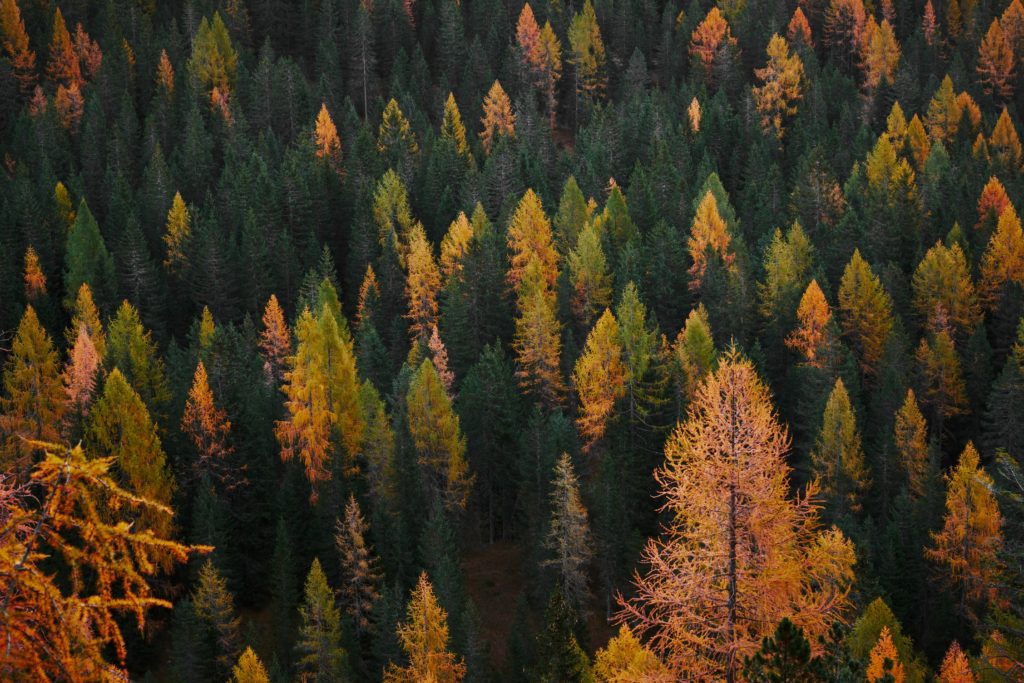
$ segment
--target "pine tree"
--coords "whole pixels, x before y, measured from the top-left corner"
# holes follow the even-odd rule
[[[406,397],[406,406],[409,432],[412,438],[424,486],[429,495],[428,500],[441,500],[448,509],[464,509],[474,477],[468,473],[468,464],[465,458],[466,440],[461,433],[459,416],[453,410],[451,400],[448,396],[433,364],[429,359],[424,359],[411,379]]]
[[[32,455],[37,449],[30,444],[31,440],[53,442],[58,441],[61,421],[66,409],[57,356],[49,336],[41,325],[34,309],[28,305],[18,326],[3,371],[4,394],[0,399],[0,425],[4,439],[2,462],[5,471],[27,473]]]
[[[499,82],[495,80],[483,101],[483,115],[481,119],[481,131],[480,136],[485,152],[489,154],[501,136],[515,138],[515,131],[516,117],[512,110],[510,100]]]
[[[379,587],[383,577],[379,567],[379,561],[366,539],[368,528],[356,498],[350,495],[344,511],[344,517],[336,520],[334,541],[340,557],[343,580],[340,596],[342,604],[358,634],[364,636],[371,632],[374,606],[380,598]]]
[[[871,683],[889,681],[893,683],[903,683],[905,676],[903,665],[900,661],[887,626],[883,626],[877,644],[872,648],[866,673],[867,680]]]
[[[803,63],[798,54],[790,55],[788,42],[777,34],[773,34],[767,49],[768,62],[764,68],[755,70],[755,74],[762,85],[753,89],[756,106],[761,115],[762,128],[767,132],[773,132],[776,138],[782,138],[785,122],[797,113],[797,103],[802,99]]]
[[[214,678],[223,679],[230,675],[241,649],[242,641],[239,627],[240,621],[234,605],[234,599],[225,581],[212,561],[207,558],[201,567],[198,580],[198,585],[192,597],[196,612],[206,628],[209,638],[212,643],[214,656],[213,668]]]
[[[270,683],[270,678],[266,669],[258,657],[249,646],[242,653],[232,671],[232,676],[229,683]]]
[[[554,567],[558,577],[558,583],[566,600],[578,614],[586,613],[589,593],[587,577],[587,569],[592,556],[587,512],[582,503],[577,479],[570,457],[564,452],[556,464],[550,497],[551,507],[551,517],[544,546],[554,557],[545,561],[544,565]]]
[[[850,512],[857,513],[862,510],[862,497],[869,484],[864,454],[861,445],[861,438],[848,394],[842,379],[838,377],[827,401],[817,442],[811,456],[815,474],[819,480],[822,492],[833,508],[836,518],[841,519]]]
[[[993,490],[993,481],[981,466],[979,455],[972,443],[968,443],[960,457],[958,465],[947,475],[946,508],[942,531],[932,534],[932,547],[925,550],[927,557],[945,572],[944,580],[957,588],[959,613],[973,623],[982,617],[981,608],[996,602],[999,597],[1000,553],[1003,543],[1001,528],[1003,521]]]
[[[97,224],[83,198],[79,206],[74,224],[69,232],[65,256],[65,269],[64,282],[66,295],[65,306],[70,309],[82,284],[89,284],[101,310],[110,310],[115,294],[115,280],[114,261],[107,249]]]
[[[814,46],[811,29],[807,19],[801,8],[797,7],[794,12],[788,25],[786,36],[791,44],[802,43],[806,46],[810,47]]]
[[[409,123],[396,100],[393,98],[388,101],[383,113],[377,139],[377,148],[389,162],[392,168],[397,170],[404,178],[407,168],[419,151],[419,146]]]
[[[540,683],[590,683],[593,679],[589,660],[579,643],[575,633],[579,619],[578,615],[567,601],[559,586],[556,586],[549,599],[544,614],[544,629],[536,636],[537,661],[530,674],[530,680]]]
[[[869,375],[875,373],[893,324],[891,299],[868,264],[861,256],[859,250],[855,251],[843,274],[838,295],[840,327],[859,359],[862,372]]]
[[[680,406],[679,415],[684,404],[688,404],[696,395],[698,388],[708,373],[714,369],[717,354],[706,309],[701,305],[691,310],[673,345],[673,361],[677,367],[677,390]]]
[[[466,667],[456,656],[448,651],[449,632],[447,622],[447,613],[438,603],[425,571],[420,576],[408,603],[406,621],[398,626],[397,635],[409,661],[408,666],[402,668],[390,662],[384,672],[384,683],[414,683],[424,681],[440,683],[457,683],[465,677]]]
[[[804,637],[802,630],[791,622],[788,618],[783,618],[772,636],[765,636],[759,649],[752,658],[745,659],[744,666],[745,679],[751,683],[781,683],[785,681],[801,681],[805,683],[824,683],[828,680],[825,669],[825,665],[821,657],[813,657],[810,644]]]
[[[595,224],[591,222],[586,225],[580,235],[575,248],[568,256],[567,260],[573,288],[572,307],[577,319],[584,329],[589,328],[599,311],[611,304],[611,278],[607,271],[607,264],[601,242],[601,237]]]
[[[995,96],[1004,101],[1009,100],[1013,93],[1015,57],[1011,45],[1007,40],[1001,27],[999,20],[994,18],[987,32],[979,45],[979,55],[976,69],[986,94]]]
[[[819,531],[813,486],[795,502],[787,498],[789,471],[784,459],[790,440],[774,415],[767,389],[758,378],[751,363],[731,350],[699,389],[685,422],[680,424],[666,444],[666,464],[656,473],[673,519],[659,540],[650,540],[643,554],[651,569],[635,580],[637,596],[625,601],[619,618],[634,621],[640,630],[649,633],[651,645],[678,678],[736,678],[743,657],[754,653],[761,639],[786,614],[813,637],[824,634],[846,602],[854,559],[852,546],[838,530]],[[770,562],[753,548],[769,548],[780,562]]]
[[[940,141],[948,145],[956,134],[959,127],[961,115],[961,110],[957,102],[951,78],[946,75],[930,101],[928,105],[925,122],[929,137],[933,141]]]
[[[616,404],[625,394],[626,368],[623,362],[622,342],[618,323],[610,309],[606,309],[588,335],[585,348],[575,365],[572,381],[579,400],[579,415],[576,421],[585,451],[589,451],[603,437],[616,409]]]
[[[12,71],[22,97],[27,98],[33,91],[37,82],[36,63],[36,55],[29,47],[29,40],[21,14],[16,0],[3,0],[0,4],[0,30],[3,40],[3,49],[11,63]]]
[[[100,321],[99,313],[94,302],[91,289],[88,284],[83,283],[79,288],[75,298],[75,302],[71,309],[71,323],[65,330],[64,336],[69,346],[73,346],[81,328],[85,327],[92,341],[101,360],[105,357],[106,349],[106,336],[103,326]]]
[[[301,621],[296,648],[300,656],[296,665],[304,679],[321,683],[340,683],[346,680],[345,668],[346,654],[341,644],[340,614],[334,603],[334,594],[328,583],[318,559],[314,558],[305,582],[303,603],[299,607]]]

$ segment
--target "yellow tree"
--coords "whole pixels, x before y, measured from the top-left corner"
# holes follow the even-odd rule
[[[988,141],[988,145],[995,159],[1009,172],[1014,172],[1020,169],[1022,157],[1022,146],[1018,134],[1005,106],[995,125]]]
[[[234,450],[228,441],[231,431],[231,424],[225,411],[216,406],[204,363],[199,361],[194,376],[193,383],[187,398],[181,424],[181,431],[191,439],[199,460],[194,464],[197,471],[210,473],[229,489],[239,483],[240,473],[229,471],[227,461]]]
[[[903,665],[899,659],[898,653],[892,639],[888,626],[883,626],[878,641],[871,651],[869,657],[869,662],[866,674],[867,681],[874,683],[888,679],[892,683],[904,683],[905,675]]]
[[[690,402],[696,394],[698,388],[706,376],[713,368],[717,355],[706,308],[702,304],[691,310],[672,347],[672,359],[680,405]]]
[[[91,288],[87,283],[83,283],[79,288],[73,305],[71,322],[64,334],[66,342],[72,346],[79,333],[80,328],[84,325],[90,336],[101,360],[103,359],[106,353],[106,337],[104,329],[100,321],[99,313],[93,299]]]
[[[560,404],[565,388],[561,372],[561,327],[555,312],[555,294],[545,277],[539,259],[534,255],[527,265],[518,288],[513,348],[516,354],[516,375],[521,387],[551,409]]]
[[[264,666],[259,658],[250,647],[246,647],[232,671],[232,677],[229,683],[270,683],[269,675]]]
[[[579,400],[579,412],[576,422],[583,444],[584,451],[589,451],[603,436],[614,411],[616,402],[625,395],[626,368],[623,362],[622,342],[618,323],[610,309],[606,309],[587,337],[585,349],[577,361],[572,376],[573,385]]]
[[[946,420],[964,413],[969,408],[960,360],[949,333],[945,328],[938,331],[921,340],[915,355],[919,368],[922,400],[931,411],[931,419],[937,434],[941,435]]]
[[[976,679],[971,669],[969,660],[957,642],[953,640],[943,660],[937,679],[939,683],[975,683]]]
[[[57,354],[47,333],[41,325],[34,309],[28,305],[17,328],[3,372],[4,394],[0,399],[0,429],[4,439],[1,464],[3,470],[27,474],[34,449],[29,440],[57,442],[62,419],[66,409]]]
[[[980,609],[990,604],[997,604],[999,599],[1000,554],[1003,545],[1002,528],[1003,521],[993,490],[994,482],[981,466],[979,455],[973,444],[969,442],[960,457],[959,463],[946,478],[946,508],[942,531],[932,534],[932,547],[925,550],[928,558],[944,571],[946,581],[957,588],[960,614],[972,621],[976,621],[984,615]]]
[[[838,518],[850,512],[860,512],[862,496],[869,484],[868,474],[855,415],[843,379],[837,378],[824,410],[820,432],[811,456],[814,473],[820,483],[822,492],[831,503]]]
[[[866,374],[874,374],[893,325],[891,300],[878,278],[860,254],[859,250],[855,250],[851,260],[845,268],[838,293],[840,327],[858,356],[862,371]]]
[[[323,103],[316,119],[314,135],[314,141],[317,157],[324,160],[334,172],[340,175],[342,171],[342,146],[336,127],[324,103]]]
[[[962,113],[954,91],[951,77],[946,75],[928,105],[925,124],[930,138],[934,141],[941,141],[947,145],[951,143],[958,130]]]
[[[981,259],[980,272],[980,288],[983,299],[989,308],[994,308],[1001,298],[1006,284],[1024,284],[1024,235],[1019,218],[1012,205],[1008,205],[998,220],[996,230],[992,236]]]
[[[884,83],[893,84],[900,58],[900,47],[895,37],[893,29],[888,20],[883,19],[881,24],[876,23],[873,16],[867,21],[862,42],[861,56],[864,74],[864,86],[869,91],[874,91]]]
[[[530,4],[525,3],[516,25],[516,38],[519,51],[519,59],[531,85],[542,94],[551,125],[554,126],[556,110],[556,87],[561,74],[561,46],[549,21],[542,30],[537,22]]]
[[[554,287],[558,276],[558,254],[553,241],[551,225],[545,213],[540,199],[532,189],[527,189],[519,203],[509,222],[507,239],[510,255],[510,267],[507,274],[508,281],[513,288],[518,289],[527,265],[532,259],[537,259],[543,279],[547,287]]]
[[[448,230],[441,242],[440,249],[440,268],[443,278],[446,283],[455,275],[462,271],[462,261],[469,249],[474,233],[472,225],[464,212],[460,212],[450,225]]]
[[[409,122],[402,111],[397,101],[393,98],[388,101],[382,114],[382,119],[378,130],[377,145],[378,151],[389,155],[393,158],[398,157],[410,158],[418,153],[419,147]]]
[[[512,109],[510,100],[498,80],[495,80],[483,101],[483,115],[481,120],[482,128],[480,135],[485,150],[488,154],[500,136],[514,137],[516,119]]]
[[[981,311],[965,257],[960,246],[954,243],[950,248],[938,241],[925,255],[915,271],[912,281],[914,310],[930,331],[935,331],[939,319],[948,320],[960,334],[969,334],[981,318]]]
[[[768,62],[764,68],[758,69],[754,73],[763,84],[753,89],[755,103],[760,114],[762,127],[766,132],[770,131],[781,140],[784,130],[784,123],[797,112],[797,104],[802,98],[803,64],[798,54],[790,54],[787,40],[774,33],[767,48]]]
[[[927,425],[921,413],[913,389],[908,389],[904,402],[895,415],[894,426],[894,442],[900,457],[900,461],[907,478],[910,492],[916,498],[923,497],[926,492],[929,463]]]
[[[458,106],[453,94],[449,92],[444,108],[440,134],[443,139],[451,140],[457,153],[468,160],[472,158],[466,136],[466,132]]]
[[[1015,63],[1013,50],[1002,29],[998,19],[994,18],[986,34],[980,43],[978,59],[976,69],[981,83],[986,94],[995,96],[1004,101],[1009,100],[1013,93],[1014,70]]]
[[[832,313],[827,301],[816,280],[812,279],[801,298],[797,311],[797,326],[786,339],[786,345],[801,354],[805,362],[815,367],[822,367],[828,360],[833,341],[832,336]]]
[[[597,683],[669,683],[674,680],[665,666],[652,651],[644,646],[636,637],[626,624],[622,624],[617,635],[610,639],[606,646],[596,652],[593,672]]]
[[[420,576],[408,603],[406,621],[397,626],[397,635],[409,661],[408,667],[400,667],[390,662],[384,672],[384,683],[457,683],[463,680],[466,671],[465,666],[454,654],[448,651],[449,632],[446,612],[438,603],[427,575],[424,571]]]
[[[788,616],[815,641],[847,607],[847,594],[853,578],[854,549],[838,529],[821,530],[813,485],[800,498],[789,499],[788,434],[776,417],[767,387],[758,377],[752,363],[731,349],[697,392],[686,420],[678,425],[665,446],[666,463],[655,473],[671,520],[659,539],[649,541],[642,556],[650,569],[635,578],[636,596],[624,601],[618,620],[629,620],[649,636],[650,644],[678,680],[737,680],[743,658],[753,654],[782,617]]]
[[[414,343],[418,341],[426,342],[430,336],[431,329],[436,326],[438,311],[437,295],[441,287],[441,277],[434,258],[432,248],[421,225],[417,223],[410,232],[408,250],[406,257],[407,276],[406,283],[406,295],[408,306],[406,316],[410,321],[410,333]]]
[[[715,197],[709,189],[702,199],[696,211],[688,240],[688,248],[692,263],[689,272],[690,278],[689,287],[691,291],[699,291],[707,268],[709,255],[717,255],[727,267],[733,263],[734,255],[731,250],[731,240],[725,220],[720,215]]]
[[[173,512],[167,505],[122,488],[108,472],[115,459],[96,453],[87,458],[82,449],[37,442],[32,445],[45,453],[31,471],[26,487],[15,487],[9,479],[0,483],[0,515],[4,531],[0,538],[0,642],[4,642],[4,655],[0,659],[0,677],[5,680],[60,681],[80,682],[125,679],[126,642],[121,630],[125,618],[133,617],[140,632],[146,627],[146,614],[154,607],[170,608],[172,603],[154,595],[149,583],[167,556],[177,563],[185,562],[191,552],[207,549],[192,548],[158,537],[125,521],[111,521],[103,514],[109,509],[122,509],[151,518],[162,518],[168,526]],[[54,573],[54,562],[68,568],[65,574]]]
[[[695,59],[701,69],[705,79],[711,79],[716,64],[722,51],[733,49],[737,42],[731,33],[731,29],[727,21],[717,6],[712,6],[708,13],[692,32],[689,47],[689,55]]]
[[[460,509],[465,507],[474,477],[469,474],[466,456],[466,440],[461,432],[459,418],[431,360],[424,359],[411,379],[406,396],[407,421],[425,489],[430,496],[429,500],[442,500],[449,509]]]
[[[579,101],[590,102],[603,98],[607,85],[605,48],[594,8],[590,0],[585,0],[582,10],[574,15],[569,25],[568,34],[571,55],[569,61],[574,66],[575,122],[579,122]]]
[[[29,40],[21,14],[16,0],[1,0],[0,5],[0,34],[2,34],[2,47],[10,61],[14,77],[18,84],[19,90],[23,97],[28,97],[35,87],[37,79],[36,66],[36,55],[29,47]]]
[[[191,218],[180,192],[176,192],[167,216],[165,232],[163,239],[166,250],[165,267],[174,272],[181,272],[187,264],[185,253],[185,246],[191,234]]]

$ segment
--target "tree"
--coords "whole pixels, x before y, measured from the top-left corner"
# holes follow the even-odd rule
[[[232,671],[232,677],[229,683],[270,683],[270,678],[264,666],[251,647],[246,647]]]
[[[163,96],[169,101],[172,97],[174,92],[175,78],[175,72],[168,55],[166,49],[162,49],[160,55],[155,78],[155,82],[157,86],[162,92]]]
[[[41,682],[98,680],[112,675],[127,676],[123,671],[126,652],[122,617],[134,616],[137,628],[145,628],[147,612],[156,607],[170,608],[172,603],[154,595],[149,583],[159,566],[158,557],[169,556],[179,564],[201,548],[192,548],[104,518],[103,511],[109,507],[126,507],[170,518],[172,509],[123,489],[107,474],[114,458],[97,454],[87,458],[80,445],[73,448],[37,442],[43,453],[22,487],[7,477],[0,484],[0,516],[5,530],[0,541],[0,639],[4,644],[4,656],[0,661],[0,677],[16,681],[27,677]],[[72,581],[60,581],[51,564],[55,559],[71,569]],[[117,663],[107,660],[112,652]]]
[[[794,12],[788,25],[786,36],[790,43],[802,43],[806,46],[810,47],[814,46],[811,29],[807,19],[801,8],[797,7]]]
[[[89,407],[96,393],[96,384],[101,365],[101,360],[86,326],[83,324],[69,354],[69,358],[61,377],[66,399],[67,414],[65,419],[73,436],[79,436],[84,425],[83,420],[88,414]]]
[[[854,60],[861,45],[866,23],[866,14],[864,5],[861,0],[830,0],[825,13],[824,31],[825,35],[825,41],[848,72],[852,70]]]
[[[797,113],[797,103],[802,99],[803,63],[798,54],[790,55],[787,40],[774,33],[767,48],[768,62],[764,68],[755,70],[755,74],[762,85],[753,89],[756,106],[761,115],[762,128],[767,132],[773,132],[776,138],[782,139],[785,122]]]
[[[453,93],[449,92],[444,108],[440,132],[442,139],[448,140],[452,143],[457,154],[467,160],[472,159],[472,154],[467,141],[466,132],[458,106]]]
[[[557,573],[559,586],[565,599],[578,614],[586,614],[589,591],[587,585],[587,569],[592,556],[587,511],[581,501],[578,482],[571,460],[567,453],[563,453],[556,464],[550,497],[551,517],[544,545],[554,557],[544,561],[545,566],[554,567]]]
[[[1022,146],[1018,134],[1005,106],[993,129],[988,145],[993,154],[994,159],[1008,172],[1013,172],[1020,167],[1022,156]]]
[[[649,541],[642,555],[651,568],[635,580],[637,595],[625,601],[618,619],[629,619],[650,635],[652,645],[676,677],[736,679],[743,657],[754,654],[762,637],[786,614],[814,638],[824,633],[846,606],[854,559],[852,544],[836,529],[820,531],[813,484],[798,500],[787,499],[789,470],[784,461],[790,440],[775,416],[766,387],[757,376],[751,363],[731,349],[698,390],[685,421],[678,426],[666,444],[666,464],[655,473],[672,519],[660,539]],[[772,562],[754,548],[773,548]]]
[[[900,47],[895,37],[893,28],[888,20],[884,18],[879,25],[872,16],[867,21],[862,39],[862,59],[864,75],[864,86],[869,92],[873,92],[881,85],[885,84],[892,85],[895,79],[895,75],[900,59]]]
[[[667,683],[672,679],[667,669],[653,652],[640,643],[628,626],[621,625],[618,634],[610,639],[606,646],[596,651],[593,671],[596,683],[627,683],[631,681],[645,681],[649,683]]]
[[[30,304],[38,306],[42,297],[46,297],[46,277],[42,270],[37,253],[30,245],[26,250],[24,260],[23,278],[25,289],[25,295],[26,299]]]
[[[215,677],[222,679],[229,675],[238,658],[242,643],[239,627],[240,620],[236,613],[233,597],[225,580],[211,560],[207,559],[200,568],[197,587],[192,597],[196,612],[206,628],[214,656]]]
[[[99,312],[94,302],[91,289],[88,284],[82,283],[76,295],[74,304],[71,310],[71,323],[65,330],[65,340],[72,347],[82,327],[86,329],[96,349],[98,355],[102,361],[106,353],[106,335],[100,320]]]
[[[372,624],[371,620],[374,606],[380,598],[379,587],[383,577],[379,567],[379,561],[366,539],[368,526],[362,515],[359,505],[354,496],[350,495],[344,511],[344,517],[336,520],[334,542],[340,556],[343,580],[340,592],[342,604],[350,617],[354,627],[361,636],[370,633]]]
[[[890,633],[887,626],[883,626],[877,643],[871,651],[869,659],[869,664],[866,673],[867,680],[872,683],[889,680],[893,683],[903,683],[905,676],[903,665],[900,661]]]
[[[334,596],[318,559],[314,558],[305,582],[303,603],[299,607],[301,621],[296,648],[300,655],[297,666],[304,679],[321,683],[340,683],[346,679],[345,672],[346,653],[341,644],[340,614],[334,603]]]
[[[927,0],[922,15],[922,31],[926,42],[930,47],[936,44],[938,34],[936,14],[933,6],[931,0]]]
[[[574,121],[578,126],[579,120],[579,102],[591,103],[602,98],[607,87],[606,62],[605,48],[595,10],[590,0],[585,0],[582,9],[572,17],[568,30],[568,36],[571,54],[569,60],[574,69],[575,114]]]
[[[260,335],[259,344],[260,353],[264,361],[264,371],[269,383],[276,384],[282,381],[287,359],[292,354],[291,335],[284,320],[283,313],[275,294],[271,294],[265,307],[262,319],[263,329]]]
[[[927,328],[934,331],[938,320],[947,320],[962,334],[971,331],[981,319],[981,312],[964,253],[957,243],[949,247],[937,242],[925,255],[915,271],[912,282],[914,307],[919,317],[926,322]]]
[[[136,309],[125,300],[119,308],[115,317],[108,323],[107,352],[104,358],[108,370],[118,369],[128,383],[141,398],[150,412],[160,418],[170,399],[164,363],[150,332],[144,328]]]
[[[838,377],[827,401],[817,442],[811,454],[815,475],[819,478],[822,492],[834,507],[838,519],[850,512],[860,512],[862,497],[869,484],[860,434],[848,394],[842,379]]]
[[[473,227],[464,212],[460,212],[456,218],[451,223],[448,230],[440,244],[440,267],[442,278],[445,283],[449,282],[454,275],[461,274],[463,259],[470,250],[474,235]]]
[[[938,677],[939,683],[975,683],[975,677],[971,669],[969,661],[957,642],[953,640],[942,662]]]
[[[946,478],[946,508],[942,531],[932,534],[932,547],[925,549],[926,556],[945,572],[944,581],[954,585],[959,595],[959,611],[967,620],[976,621],[981,618],[980,608],[997,602],[999,598],[1000,553],[1003,543],[1001,529],[1003,521],[993,490],[993,481],[980,465],[980,457],[973,444],[969,442],[960,457],[959,463]]]
[[[314,134],[314,143],[317,157],[325,161],[334,172],[340,175],[343,171],[341,164],[342,160],[342,150],[341,141],[334,123],[326,107],[326,103],[323,103],[317,116]]]
[[[225,98],[233,89],[237,68],[238,57],[232,45],[228,31],[218,11],[214,13],[212,21],[203,18],[192,42],[192,51],[188,63],[188,68],[211,97],[216,93]]]
[[[695,396],[700,385],[709,372],[713,370],[717,355],[707,312],[702,304],[691,310],[673,345],[673,360],[677,367],[677,391],[680,395],[681,403],[689,403]]]
[[[213,476],[229,490],[239,483],[242,476],[241,472],[234,472],[227,461],[234,452],[234,447],[228,442],[231,432],[231,424],[225,411],[215,405],[204,363],[200,360],[196,369],[180,426],[183,433],[189,437],[198,455],[198,460],[194,465],[195,471]]]
[[[54,83],[68,87],[81,85],[83,81],[79,63],[73,44],[62,14],[58,6],[54,14],[53,25],[50,44],[48,49],[49,59],[47,66],[47,75]]]
[[[994,18],[986,34],[979,45],[979,52],[976,70],[985,93],[1006,101],[1010,99],[1013,93],[1015,60],[1013,50],[1005,36],[998,19]]]
[[[803,631],[787,618],[782,618],[773,635],[764,637],[760,649],[750,658],[745,659],[744,666],[745,679],[753,683],[784,683],[788,681],[801,681],[805,683],[826,683],[827,677],[824,664],[821,658],[812,656],[811,646],[804,636]]]
[[[900,461],[907,478],[911,494],[916,498],[922,498],[926,492],[930,464],[926,422],[919,409],[913,389],[908,389],[904,402],[895,415],[894,426],[894,442],[900,457]]]
[[[447,649],[449,637],[446,612],[438,603],[427,575],[422,572],[408,603],[406,621],[398,626],[397,635],[409,661],[408,667],[400,667],[390,662],[384,672],[384,683],[414,683],[422,681],[433,681],[437,683],[457,683],[465,678],[466,665]]]
[[[392,168],[397,170],[402,178],[406,178],[413,158],[419,153],[419,145],[408,121],[396,100],[393,98],[388,101],[383,113],[377,139],[377,149],[382,154]]]
[[[434,258],[432,248],[421,225],[417,223],[410,233],[406,263],[407,269],[406,296],[408,303],[408,311],[406,316],[410,321],[410,334],[414,343],[418,341],[426,342],[429,338],[431,329],[437,325],[438,305],[437,298],[441,285],[441,276]]]
[[[945,329],[941,330],[927,338],[922,338],[916,353],[916,358],[919,368],[920,393],[923,401],[931,410],[933,424],[937,434],[941,434],[946,420],[966,412],[968,405],[966,390],[960,360],[949,333]]]
[[[928,105],[925,121],[929,136],[932,141],[941,141],[945,144],[949,144],[958,131],[961,117],[961,109],[957,101],[953,86],[952,80],[948,74],[943,80],[930,101]]]
[[[556,87],[561,74],[561,45],[549,21],[542,30],[536,20],[531,6],[526,2],[517,21],[516,34],[520,62],[527,76],[527,82],[542,94],[550,125],[554,127],[557,104],[556,99]]]
[[[427,500],[442,500],[448,509],[464,509],[474,477],[469,474],[466,458],[466,441],[461,432],[459,416],[453,410],[452,403],[441,382],[434,365],[429,359],[424,359],[411,379],[406,397],[406,406],[409,432],[412,438],[425,489],[430,496]]]
[[[601,310],[611,304],[612,289],[610,276],[607,271],[607,263],[601,243],[601,237],[594,222],[588,222],[579,236],[576,246],[569,254],[567,260],[573,288],[572,308],[575,315],[584,328],[588,328]]]
[[[838,295],[840,326],[857,355],[863,373],[870,375],[875,373],[893,324],[892,317],[892,302],[881,283],[868,264],[861,256],[859,250],[855,251],[843,274]]]
[[[982,257],[980,267],[980,289],[983,299],[989,308],[993,308],[1003,296],[1005,286],[1009,284],[1024,285],[1024,235],[1018,215],[1011,204],[1003,212],[999,217],[996,229],[989,242]]]
[[[713,6],[705,17],[692,32],[689,47],[689,55],[694,59],[701,69],[704,79],[709,81],[722,55],[735,48],[737,42],[726,19],[721,13],[717,6]]]
[[[516,118],[507,95],[498,80],[495,80],[483,101],[483,115],[481,119],[482,127],[480,137],[486,153],[490,152],[500,136],[515,137],[515,130]]]
[[[689,270],[690,280],[689,286],[691,291],[700,291],[708,266],[709,255],[716,255],[727,267],[732,265],[735,256],[731,249],[731,239],[726,222],[719,213],[718,205],[713,192],[709,189],[701,200],[696,211],[688,240],[688,248],[692,263]]]
[[[526,267],[532,259],[536,258],[546,287],[550,288],[554,287],[558,276],[558,253],[554,246],[551,225],[545,213],[540,199],[532,189],[527,189],[519,203],[509,222],[507,239],[510,256],[510,265],[507,276],[509,282],[514,289],[520,289]]]
[[[513,343],[517,364],[516,375],[522,388],[549,407],[553,408],[561,402],[565,387],[561,372],[561,329],[555,313],[555,297],[543,274],[539,259],[533,255],[526,268],[519,289],[517,300],[518,314],[514,321],[515,327]]]
[[[98,301],[100,308],[108,311],[113,302],[115,281],[114,261],[105,244],[98,225],[83,198],[79,206],[74,224],[69,232],[65,254],[65,269],[64,282],[66,295],[65,304],[70,310],[81,284],[89,284]]]
[[[812,280],[801,297],[797,312],[797,326],[786,339],[785,344],[801,354],[805,362],[814,367],[821,367],[827,362],[833,342],[832,335],[832,316],[830,308],[816,280]]]
[[[157,430],[143,401],[126,380],[120,370],[115,368],[107,377],[101,394],[92,407],[86,427],[84,441],[88,451],[114,454],[115,471],[122,486],[133,493],[166,506],[171,502],[174,483]],[[157,510],[145,510],[140,514],[131,514],[122,510],[120,514],[139,521],[141,530],[149,530],[159,538],[170,538],[172,530],[171,519]]]
[[[591,683],[593,678],[588,657],[579,644],[575,632],[578,621],[578,615],[564,597],[559,586],[556,586],[549,599],[544,614],[544,628],[536,637],[537,660],[529,679],[541,683]]]
[[[588,335],[585,348],[575,365],[572,380],[580,405],[576,424],[583,441],[584,451],[589,451],[604,435],[609,422],[613,415],[617,401],[625,395],[626,368],[623,362],[622,342],[618,323],[610,309],[606,309]]]
[[[3,371],[4,394],[0,399],[0,425],[4,439],[2,463],[4,471],[28,473],[32,455],[37,450],[30,441],[58,441],[62,417],[66,409],[57,356],[49,336],[41,325],[34,309],[28,305],[18,326]]]
[[[16,0],[3,0],[0,4],[0,30],[3,40],[3,49],[11,63],[13,74],[23,98],[27,98],[32,92],[37,82],[36,63],[36,55],[29,47],[29,40],[21,14]]]

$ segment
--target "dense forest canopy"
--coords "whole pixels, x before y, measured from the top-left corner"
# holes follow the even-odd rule
[[[1024,101],[1024,3],[1014,0],[541,0],[0,0],[0,679],[15,681],[473,681],[544,682],[790,681],[987,682],[1024,680],[1024,234],[1024,153],[1018,133]]]

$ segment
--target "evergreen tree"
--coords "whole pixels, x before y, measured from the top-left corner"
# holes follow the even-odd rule
[[[587,512],[582,503],[575,471],[568,454],[563,453],[556,465],[551,494],[551,518],[545,545],[555,558],[545,561],[546,565],[555,567],[561,594],[566,602],[579,614],[586,614],[589,591],[587,585],[587,566],[593,554],[590,545]]]

